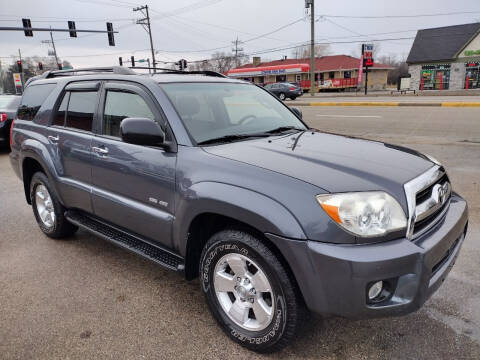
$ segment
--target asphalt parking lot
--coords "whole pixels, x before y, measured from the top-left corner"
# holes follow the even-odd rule
[[[55,241],[44,236],[38,228],[31,211],[24,198],[22,185],[11,170],[6,149],[0,152],[0,359],[82,359],[105,358],[117,359],[206,358],[211,359],[250,358],[371,359],[480,359],[480,155],[480,109],[408,107],[395,108],[345,107],[302,107],[304,118],[311,126],[324,130],[405,145],[432,155],[444,163],[447,168],[455,190],[468,199],[470,210],[469,232],[456,265],[443,285],[421,310],[406,317],[357,321],[335,318],[324,320],[314,317],[305,325],[304,334],[282,352],[268,357],[251,353],[230,341],[210,316],[197,281],[186,282],[178,276],[82,231],[67,241]]]

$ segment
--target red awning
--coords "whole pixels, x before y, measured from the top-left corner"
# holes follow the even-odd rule
[[[310,69],[310,64],[300,63],[298,64],[287,64],[283,65],[265,66],[256,67],[240,68],[229,70],[227,74],[238,74],[256,72],[263,72],[283,70],[292,70],[297,69],[301,72],[308,72]]]

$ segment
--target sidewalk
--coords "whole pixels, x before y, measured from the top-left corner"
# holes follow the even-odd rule
[[[351,96],[323,97],[316,96],[312,98],[310,94],[305,94],[301,97],[293,101],[286,100],[286,105],[297,106],[420,106],[443,107],[480,107],[480,97],[464,96],[434,96],[430,97],[424,96],[367,96],[359,96],[355,97]]]

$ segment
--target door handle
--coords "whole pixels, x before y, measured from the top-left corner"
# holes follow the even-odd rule
[[[109,152],[108,148],[104,147],[92,147],[92,151],[98,155],[101,156],[107,156]]]
[[[57,135],[56,137],[51,135],[49,135],[48,138],[49,141],[54,144],[57,144],[59,140],[59,136]]]

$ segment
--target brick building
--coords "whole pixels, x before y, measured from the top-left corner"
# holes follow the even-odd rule
[[[261,62],[260,57],[253,57],[253,63],[247,64],[231,70],[226,74],[230,77],[243,79],[260,84],[265,84],[279,82],[295,82],[300,84],[304,90],[310,89],[310,59],[287,59],[265,62]],[[324,56],[315,59],[315,86],[317,90],[340,89],[353,89],[357,87],[360,64],[360,59],[346,55],[335,55],[333,56]],[[384,64],[374,63],[374,66],[370,68],[368,85],[369,89],[376,90],[386,89],[387,79],[388,70],[392,68]],[[362,87],[365,78],[365,76],[362,76]]]
[[[467,24],[420,30],[418,31],[407,60],[411,77],[411,89],[422,90],[455,90],[480,88],[480,23]]]

